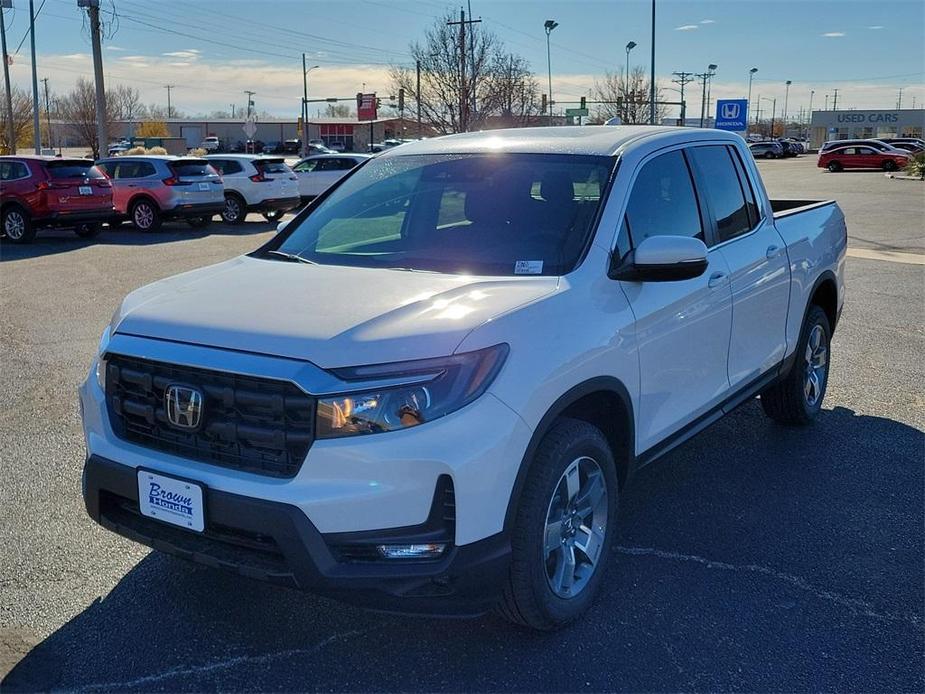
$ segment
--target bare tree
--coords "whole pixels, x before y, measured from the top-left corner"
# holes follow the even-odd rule
[[[324,113],[325,117],[338,118],[345,118],[351,116],[351,109],[349,105],[345,104],[336,104],[330,103],[326,105]]]
[[[78,142],[82,145],[90,147],[95,158],[100,156],[96,135],[96,116],[95,89],[93,83],[80,76],[73,89],[61,98],[60,105],[61,116],[68,124]],[[113,128],[112,123],[114,119],[112,109],[116,98],[109,92],[106,99],[107,105],[107,114],[105,114],[105,122],[107,134],[112,132]]]
[[[637,124],[648,123],[650,114],[649,101],[650,82],[644,67],[633,67],[630,72],[628,80],[623,70],[616,72],[606,72],[603,78],[595,80],[591,93],[593,100],[605,102],[596,107],[596,117],[602,120],[619,117],[624,124]],[[656,123],[667,115],[668,109],[667,105],[662,104],[664,94],[656,81]]]
[[[11,153],[19,146],[26,146],[32,142],[32,100],[30,94],[24,90],[14,86],[11,91],[13,110],[13,127],[15,143],[8,142],[7,112],[4,99],[4,107],[0,109],[0,152]]]
[[[508,54],[500,40],[480,24],[468,25],[465,46],[465,69],[461,70],[462,47],[458,27],[446,24],[457,19],[454,13],[448,11],[444,17],[437,19],[427,32],[423,43],[414,42],[410,46],[411,56],[421,64],[421,94],[416,93],[416,71],[412,68],[397,65],[391,69],[392,93],[404,88],[406,99],[406,111],[416,112],[419,102],[423,120],[443,134],[481,128],[489,118],[506,114],[515,121],[527,114],[536,112],[536,85],[527,63],[519,56]]]
[[[144,109],[138,89],[125,85],[119,85],[111,92],[112,102],[111,108],[115,118],[119,120],[134,121],[140,118]]]

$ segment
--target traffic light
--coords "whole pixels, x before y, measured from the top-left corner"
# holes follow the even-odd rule
[[[580,99],[580,108],[585,110],[586,106],[586,98],[587,97],[583,96]]]
[[[544,92],[541,97],[541,113],[545,113],[547,109],[547,96]]]
[[[400,88],[398,94],[398,107],[399,111],[404,111],[405,92],[404,88]]]

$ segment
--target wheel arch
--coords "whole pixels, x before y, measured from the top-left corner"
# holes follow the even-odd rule
[[[536,452],[543,439],[560,418],[571,418],[588,422],[601,430],[611,447],[617,467],[618,482],[622,488],[631,473],[635,456],[635,427],[632,401],[624,384],[614,377],[603,376],[590,379],[574,386],[556,400],[543,416],[534,430],[519,467],[508,503],[504,524],[505,532],[510,530],[516,517],[520,496]]]
[[[804,309],[804,316],[802,325],[805,321],[811,306],[817,305],[825,312],[829,322],[831,332],[834,334],[835,328],[838,321],[838,288],[836,276],[832,270],[826,270],[817,277],[809,294],[809,298]]]
[[[126,206],[126,214],[131,216],[133,207],[139,202],[143,200],[152,204],[159,212],[163,211],[156,199],[148,193],[138,193],[130,198]]]

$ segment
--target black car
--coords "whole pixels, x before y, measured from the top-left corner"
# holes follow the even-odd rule
[[[262,151],[265,154],[281,154],[285,152],[284,143],[280,141],[272,141],[263,146]]]
[[[282,145],[283,149],[283,153],[293,154],[297,154],[301,152],[301,139],[286,139]]]
[[[798,156],[802,149],[795,143],[785,140],[779,140],[778,143],[782,149],[782,157],[794,157]]]

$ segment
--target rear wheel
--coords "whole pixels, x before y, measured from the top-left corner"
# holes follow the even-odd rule
[[[264,218],[269,222],[279,221],[285,212],[277,210],[273,211],[268,211],[263,213]]]
[[[82,238],[91,238],[96,236],[101,232],[102,228],[101,223],[86,223],[77,225],[74,229],[75,234]]]
[[[833,173],[838,172],[842,170],[842,166],[837,162],[832,161],[827,166],[828,171]]]
[[[200,217],[195,217],[186,219],[188,225],[193,228],[204,228],[209,226],[212,222],[212,218],[207,216]]]
[[[242,198],[235,194],[225,194],[225,204],[221,214],[223,221],[227,224],[235,225],[243,222],[246,215],[246,206]]]
[[[613,539],[618,499],[618,487],[614,460],[606,439],[597,428],[583,421],[564,419],[556,424],[544,438],[533,461],[519,501],[512,537],[512,560],[509,576],[503,590],[499,611],[508,620],[534,629],[549,630],[560,627],[577,618],[592,604],[600,584]]]
[[[803,425],[810,423],[821,409],[828,382],[831,330],[826,313],[819,306],[813,305],[808,312],[796,350],[796,359],[787,377],[761,393],[761,405],[767,416],[780,424]]]
[[[764,157],[767,159],[775,159],[775,154],[771,151],[769,151],[765,153]]]
[[[891,172],[897,170],[897,165],[893,160],[888,160],[883,163],[882,167],[884,171]]]
[[[27,212],[17,205],[11,205],[4,210],[2,214],[2,229],[8,240],[14,243],[29,243],[34,239],[36,231]]]
[[[153,232],[158,230],[162,223],[160,211],[154,203],[146,199],[142,199],[134,203],[131,210],[131,216],[132,222],[136,229],[143,232]]]

